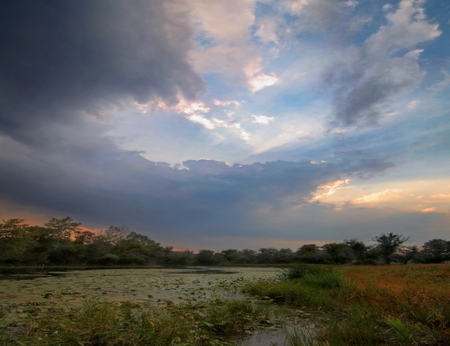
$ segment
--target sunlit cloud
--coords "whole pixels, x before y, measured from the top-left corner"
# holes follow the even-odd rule
[[[215,125],[208,119],[200,115],[194,114],[191,115],[186,118],[191,122],[199,124],[208,129],[211,130],[215,128]]]
[[[318,186],[317,190],[321,191],[315,195],[311,200],[312,201],[316,201],[321,200],[334,194],[345,185],[347,185],[350,183],[350,179],[346,179],[342,180],[338,180],[324,184]]]
[[[251,60],[244,66],[243,71],[247,79],[247,84],[251,92],[256,92],[268,86],[272,86],[279,81],[279,78],[273,73],[269,75],[263,73],[263,67],[261,58],[255,58]]]
[[[436,208],[434,207],[430,207],[426,208],[420,211],[423,213],[431,213],[436,211]]]
[[[248,141],[250,138],[250,134],[242,128],[241,124],[237,122],[230,122],[223,120],[215,118],[214,117],[209,119],[201,115],[193,114],[186,117],[189,121],[198,124],[209,130],[212,130],[221,128],[230,130],[238,136],[241,140]]]
[[[438,193],[440,194],[435,194],[430,196],[431,198],[445,200],[449,200],[450,202],[450,194],[446,194]]]
[[[173,104],[170,104],[161,99],[157,99],[146,103],[135,103],[136,108],[140,109],[144,113],[152,112],[157,110],[167,112],[171,112],[180,114],[183,113],[189,115],[200,113],[210,113],[210,108],[206,106],[203,102],[199,101],[192,101],[185,99],[180,93],[177,97],[177,103]]]
[[[215,99],[214,98],[213,103],[216,106],[228,106],[232,105],[234,106],[238,106],[242,103],[236,100],[222,101]]]
[[[279,78],[274,74],[273,73],[269,75],[261,73],[257,75],[250,78],[247,83],[249,87],[250,91],[255,92],[259,91],[265,88],[266,87],[275,85],[279,80]]]
[[[274,117],[270,117],[262,115],[252,115],[253,121],[252,119],[252,123],[264,125],[268,125],[270,122],[274,121],[275,118]]]
[[[357,198],[351,202],[354,204],[377,203],[387,201],[393,199],[398,198],[398,190],[394,190],[386,189],[386,190],[378,192],[374,192],[374,193]]]

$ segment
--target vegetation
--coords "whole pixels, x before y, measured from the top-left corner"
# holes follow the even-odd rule
[[[269,301],[260,302],[243,297],[240,292],[243,286],[261,279],[272,280],[280,270],[275,268],[240,268],[236,270],[160,268],[147,269],[120,269],[72,271],[56,277],[44,277],[31,280],[5,280],[0,287],[0,345],[83,345],[87,346],[116,345],[146,346],[151,345],[235,345],[237,339],[253,333],[280,325],[281,321],[275,315]]]
[[[0,336],[0,345],[31,345],[35,346],[44,345],[49,346],[54,345],[77,346],[82,345],[109,346],[118,345],[122,346],[133,345],[157,346],[166,345],[233,345],[236,338],[257,327],[258,323],[266,318],[266,312],[262,306],[252,304],[245,301],[224,301],[216,300],[207,304],[198,304],[194,305],[184,304],[175,305],[170,300],[158,305],[152,303],[140,304],[128,302],[108,303],[95,300],[88,300],[80,307],[65,309],[58,307],[44,314],[38,314],[38,318],[30,318],[22,324],[9,329]],[[34,309],[39,311],[39,306]]]
[[[248,293],[262,297],[268,297],[280,303],[307,310],[314,314],[322,327],[313,332],[296,330],[290,335],[291,345],[327,345],[334,346],[355,345],[448,345],[450,341],[450,292],[441,284],[450,278],[450,266],[417,265],[405,267],[401,266],[387,267],[339,267],[335,268],[303,265],[288,269],[282,276],[280,282],[262,282],[250,285],[245,289]],[[311,333],[315,336],[312,340]]]
[[[81,224],[68,217],[60,219],[52,218],[42,226],[28,225],[21,219],[13,219],[3,220],[0,224],[0,266],[29,266],[52,265],[68,266],[79,265],[103,266],[120,265],[145,265],[155,263],[179,265],[258,264],[285,264],[294,262],[317,264],[388,264],[392,262],[401,263],[440,263],[450,260],[450,241],[439,239],[433,239],[425,243],[422,248],[415,246],[404,246],[410,237],[392,233],[382,234],[373,238],[376,244],[369,246],[356,239],[345,240],[340,243],[329,243],[320,247],[314,244],[303,245],[295,252],[288,248],[278,249],[272,247],[262,248],[257,251],[248,249],[240,250],[230,249],[219,252],[203,249],[196,254],[191,251],[173,251],[173,247],[164,247],[147,236],[129,230],[125,227],[111,226],[97,234],[82,228]]]
[[[236,340],[244,335],[250,335],[259,329],[274,330],[285,326],[287,335],[286,346],[401,345],[450,345],[450,295],[447,284],[450,277],[450,264],[423,264],[380,266],[341,266],[298,264],[283,270],[275,268],[177,269],[118,269],[69,272],[64,276],[39,278],[34,280],[5,280],[0,291],[0,345],[137,345],[236,345]],[[250,299],[238,293],[242,290],[249,295]]]

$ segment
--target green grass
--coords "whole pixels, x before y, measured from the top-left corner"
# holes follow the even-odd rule
[[[273,282],[262,281],[254,284],[249,285],[243,290],[250,294],[262,297],[268,297],[275,301],[289,304],[297,307],[306,306],[317,309],[325,308],[330,309],[338,307],[339,301],[336,301],[336,296],[343,297],[352,293],[355,286],[351,281],[347,279],[341,274],[333,270],[329,267],[325,267],[306,265],[300,265],[295,267],[289,268],[279,275],[279,281]],[[328,292],[323,295],[323,291]]]

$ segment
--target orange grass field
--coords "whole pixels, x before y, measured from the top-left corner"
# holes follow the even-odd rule
[[[377,309],[379,312],[391,315],[395,315],[406,320],[415,321],[430,325],[439,326],[448,325],[450,316],[447,315],[450,310],[450,264],[413,264],[409,265],[373,266],[355,266],[337,267],[336,269],[354,282],[357,288],[349,299],[357,300]]]
[[[357,285],[359,289],[370,289],[385,290],[393,294],[398,294],[403,292],[412,291],[418,294],[422,292],[430,295],[430,297],[450,299],[450,264],[412,264],[409,265],[371,266],[355,266],[337,267],[337,269],[347,277],[352,279]]]

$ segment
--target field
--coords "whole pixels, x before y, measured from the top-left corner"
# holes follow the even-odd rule
[[[303,340],[300,334],[296,345],[334,345],[338,346],[357,345],[450,345],[450,266],[446,264],[437,265],[355,266],[344,266],[340,267],[300,266],[292,269],[285,273],[285,280],[249,285],[247,292],[254,295],[270,297],[280,303],[295,307],[300,307],[315,311],[321,311],[321,328],[315,335],[315,340]]]
[[[217,268],[195,267],[183,269],[127,269],[85,270],[55,273],[49,277],[0,280],[0,345],[112,345],[284,345],[295,346],[306,345],[450,345],[450,265],[367,266],[312,266],[298,265],[288,269],[231,267]]]

